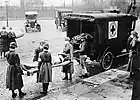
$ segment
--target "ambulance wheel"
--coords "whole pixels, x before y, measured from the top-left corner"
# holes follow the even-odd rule
[[[106,52],[103,56],[101,63],[102,66],[104,70],[107,70],[111,68],[113,61],[113,54],[112,53],[108,51],[109,52]]]

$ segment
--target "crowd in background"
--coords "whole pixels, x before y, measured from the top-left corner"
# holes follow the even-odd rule
[[[16,36],[12,29],[12,27],[9,27],[5,28],[7,27],[2,27],[1,31],[0,32],[0,57],[4,56],[5,58],[5,54],[8,50],[9,51],[10,44],[11,42],[15,42],[16,44],[16,39],[15,41],[16,37]]]

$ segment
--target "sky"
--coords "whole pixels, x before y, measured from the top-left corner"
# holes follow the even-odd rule
[[[55,5],[56,6],[64,4],[64,0],[44,0],[46,6],[47,5]],[[19,7],[20,3],[20,0],[8,0],[10,5],[18,5]],[[65,0],[65,4],[71,4],[72,0]],[[5,0],[0,0],[0,4],[3,5],[5,5],[5,1],[4,3]]]

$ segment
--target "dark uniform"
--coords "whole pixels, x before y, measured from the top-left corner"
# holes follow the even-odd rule
[[[40,44],[40,46],[42,46],[42,48],[40,47],[37,47],[35,50],[34,55],[33,62],[38,61],[39,56],[39,52],[40,54],[43,50],[43,45],[45,42],[46,41],[41,41]],[[37,71],[37,83],[38,81],[39,71],[38,73]],[[38,64],[38,69],[40,69],[40,65],[41,66],[39,62]]]
[[[85,78],[83,77],[88,77],[88,74],[85,62],[88,55],[89,58],[91,56],[89,56],[91,48],[90,50],[88,43],[85,38],[83,38],[80,45],[80,50],[76,50],[75,53],[80,53],[80,64],[82,68],[81,72],[81,76],[79,77]]]
[[[138,41],[138,39],[137,32],[133,31],[132,32],[129,38],[128,39],[127,43],[129,52],[129,58],[127,70],[130,71],[130,76],[131,78],[133,73],[132,72],[132,64],[134,56],[136,52],[136,45]]]
[[[137,49],[137,51],[133,58],[132,66],[133,78],[133,82],[134,80],[133,84],[132,97],[132,99],[130,100],[140,100],[140,43],[139,41],[136,45]]]
[[[43,52],[41,52],[39,57],[41,66],[40,67],[39,75],[38,80],[38,81],[42,83],[43,87],[43,92],[40,93],[44,94],[47,94],[48,86],[49,86],[49,82],[52,82],[52,69],[51,65],[52,65],[51,61],[52,61],[51,55],[48,51],[49,46],[47,45],[49,44],[45,44],[44,47],[44,48]]]
[[[2,55],[2,51],[4,54],[5,57],[5,52],[9,51],[9,46],[8,33],[6,32],[6,28],[2,28],[4,29],[0,32],[0,47],[1,57]]]
[[[16,93],[14,93],[14,90],[17,89],[19,90],[19,96],[23,96],[26,94],[22,92],[21,89],[23,87],[23,83],[22,76],[20,76],[24,73],[23,72],[20,67],[20,59],[17,53],[15,53],[14,47],[15,49],[16,45],[13,41],[10,45],[10,51],[6,53],[6,58],[9,65],[7,69],[6,80],[6,88],[9,88],[7,89],[12,90],[12,97],[16,97]]]
[[[9,46],[11,42],[15,42],[16,44],[16,39],[15,41],[16,37],[15,32],[13,32],[11,27],[8,29],[11,31],[8,32],[9,44]]]

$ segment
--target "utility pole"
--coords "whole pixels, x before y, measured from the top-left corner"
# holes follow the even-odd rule
[[[9,27],[8,20],[8,0],[5,0],[6,8],[6,15],[7,27]]]
[[[64,0],[63,4],[64,2],[64,9],[65,7],[65,0]]]
[[[72,0],[72,5],[71,3],[72,7],[72,11],[74,7],[74,0]]]

